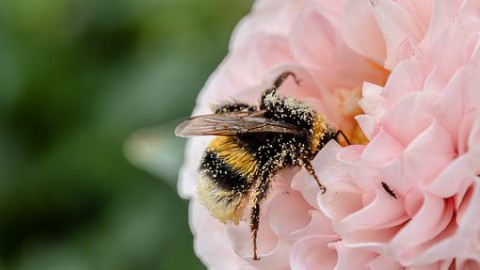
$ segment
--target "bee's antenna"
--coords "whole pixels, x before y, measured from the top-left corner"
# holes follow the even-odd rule
[[[275,94],[277,90],[289,76],[292,76],[298,86],[300,83],[300,81],[293,72],[289,71],[285,71],[278,76],[273,83],[271,88],[269,88],[263,93],[262,98],[262,103],[267,95]]]
[[[335,136],[334,137],[337,142],[338,142],[338,136],[341,135],[342,135],[342,136],[349,146],[350,144],[351,146],[351,143],[347,137],[343,132],[344,131],[338,130],[335,134]]]
[[[283,83],[289,76],[292,76],[298,86],[300,83],[300,81],[293,72],[289,71],[285,71],[277,77],[273,84],[273,86],[271,89],[271,90],[276,91]]]

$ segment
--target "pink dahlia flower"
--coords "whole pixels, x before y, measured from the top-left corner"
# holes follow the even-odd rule
[[[248,215],[237,225],[223,224],[213,218],[197,199],[196,188],[199,162],[209,138],[193,138],[188,143],[185,163],[181,171],[179,189],[182,196],[190,200],[190,223],[195,239],[195,252],[210,269],[480,269],[480,1],[353,0],[347,1],[264,0],[256,2],[252,12],[239,24],[232,37],[229,54],[201,91],[194,115],[210,113],[209,106],[219,101],[232,99],[255,103],[277,75],[286,70],[293,71],[302,82],[299,86],[289,80],[279,90],[281,94],[304,100],[347,134],[355,144],[344,147],[332,140],[321,150],[312,163],[327,192],[322,194],[315,182],[306,172],[299,169],[285,170],[278,174],[268,197],[262,204],[258,245],[261,260],[253,261]]]

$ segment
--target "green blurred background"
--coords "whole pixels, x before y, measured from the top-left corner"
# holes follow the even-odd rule
[[[184,140],[171,137],[175,123],[190,114],[196,96],[207,78],[226,54],[230,35],[235,25],[250,10],[251,0],[40,0],[0,0],[0,269],[56,269],[60,270],[95,269],[204,269],[193,251],[191,234],[188,225],[187,202],[178,197],[176,187],[177,170],[182,160]]]

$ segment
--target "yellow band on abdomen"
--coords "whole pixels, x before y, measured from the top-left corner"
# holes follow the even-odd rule
[[[248,181],[252,181],[252,178],[256,173],[258,169],[258,164],[256,160],[253,155],[241,146],[238,141],[235,137],[225,136],[220,136],[214,138],[210,143],[208,147],[208,151],[214,152],[228,165],[240,174],[246,177]]]

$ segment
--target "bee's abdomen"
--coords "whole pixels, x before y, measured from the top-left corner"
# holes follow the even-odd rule
[[[253,154],[253,153],[243,146],[242,142],[238,138],[225,136],[223,137],[215,137],[210,143],[208,147],[202,163],[202,167],[206,167],[211,160],[212,165],[205,169],[212,169],[211,175],[220,177],[219,181],[223,180],[223,176],[228,175],[227,179],[224,179],[230,183],[225,183],[225,186],[232,185],[236,186],[238,184],[230,182],[242,181],[239,179],[245,179],[245,181],[249,182],[253,181],[253,177],[256,173],[258,169],[258,163]]]
[[[254,177],[258,169],[257,162],[252,154],[243,149],[239,141],[232,137],[216,137],[211,142],[201,162],[200,170],[201,176],[197,184],[199,199],[211,213],[215,217],[222,222],[232,222],[237,224],[242,215]]]
[[[249,182],[246,176],[241,173],[231,165],[226,163],[226,160],[222,157],[218,155],[218,153],[207,150],[204,156],[200,167],[200,171],[206,176],[210,178],[216,185],[223,190],[228,191],[233,191],[242,192],[249,187]]]

